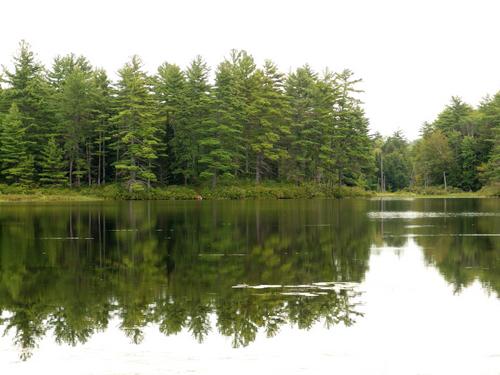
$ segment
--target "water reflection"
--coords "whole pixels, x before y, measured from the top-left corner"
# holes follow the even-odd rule
[[[58,342],[73,345],[86,342],[94,333],[105,330],[113,317],[119,317],[121,329],[137,344],[143,339],[143,328],[149,323],[156,323],[161,331],[169,336],[187,328],[200,343],[211,332],[210,316],[215,313],[217,333],[232,337],[233,347],[247,345],[254,340],[260,328],[269,336],[275,335],[283,324],[293,324],[305,329],[322,319],[330,327],[341,322],[350,326],[359,314],[355,300],[359,293],[353,288],[315,288],[321,293],[303,293],[308,286],[321,281],[360,282],[367,268],[370,240],[366,233],[371,229],[365,213],[367,201],[351,204],[332,201],[318,202],[293,202],[134,203],[91,205],[38,206],[28,205],[4,206],[1,211],[0,306],[5,331],[14,331],[15,342],[22,350],[23,359],[29,357],[38,341],[50,331]],[[260,285],[265,284],[296,285],[285,292],[277,289],[235,289],[237,284]]]
[[[403,246],[411,237],[422,248],[428,264],[436,267],[447,281],[454,286],[455,292],[459,292],[478,279],[486,289],[500,297],[500,201],[496,199],[421,199],[410,202],[393,202],[387,207],[387,202],[379,204],[380,210],[369,215],[376,217],[385,242],[390,246]],[[395,216],[388,212],[398,212]],[[393,220],[398,216],[400,220]]]
[[[111,321],[118,319],[121,330],[136,344],[143,340],[145,326],[152,323],[166,336],[187,330],[200,343],[210,334],[229,336],[233,347],[245,346],[255,340],[259,331],[271,338],[286,324],[307,330],[320,321],[329,328],[339,324],[350,326],[363,318],[363,295],[360,287],[369,266],[371,245],[404,247],[410,236],[422,248],[428,264],[438,269],[457,292],[478,278],[491,292],[500,293],[499,237],[491,236],[500,226],[498,201],[492,200],[337,201],[318,200],[311,201],[213,202],[133,202],[71,205],[5,205],[0,208],[0,308],[2,329],[12,334],[23,359],[29,358],[38,342],[49,333],[60,343],[74,345],[87,342],[96,332],[107,330]],[[436,212],[440,215],[411,214],[389,219],[386,212]],[[487,234],[483,236],[456,236],[456,234]]]

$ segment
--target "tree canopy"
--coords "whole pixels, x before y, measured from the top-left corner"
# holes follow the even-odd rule
[[[94,67],[85,57],[72,54],[56,57],[50,69],[43,66],[27,43],[22,41],[10,69],[4,69],[0,90],[0,183],[32,185],[90,186],[118,182],[132,191],[149,189],[152,185],[230,183],[235,180],[288,182],[298,184],[310,182],[332,186],[357,186],[368,189],[399,190],[413,186],[445,185],[467,190],[477,190],[485,185],[499,183],[500,137],[500,94],[487,98],[475,109],[455,96],[433,122],[424,124],[421,138],[411,143],[399,131],[391,136],[369,135],[368,122],[360,99],[361,81],[351,70],[317,72],[307,64],[285,74],[269,59],[259,66],[248,52],[234,49],[213,71],[199,55],[185,69],[166,61],[151,75],[145,70],[139,57],[135,56],[119,70],[117,82],[112,82],[104,70]]]

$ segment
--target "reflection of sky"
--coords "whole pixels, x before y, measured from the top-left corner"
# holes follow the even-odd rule
[[[284,326],[276,337],[268,339],[262,333],[253,344],[245,348],[231,349],[231,339],[218,335],[214,329],[202,344],[198,344],[186,330],[175,336],[163,336],[154,325],[145,328],[145,341],[139,346],[130,343],[115,321],[105,333],[96,334],[86,344],[75,347],[57,345],[49,334],[42,342],[32,358],[25,362],[20,362],[18,349],[12,346],[12,337],[0,339],[1,373],[10,375],[39,373],[62,374],[186,374],[326,374],[437,374],[498,375],[500,367],[500,299],[490,295],[476,282],[458,294],[453,294],[453,286],[449,285],[435,268],[425,265],[422,250],[410,239],[403,248],[373,247],[367,274],[361,286],[364,318],[358,318],[352,327],[336,326],[327,331],[320,323],[308,331]]]

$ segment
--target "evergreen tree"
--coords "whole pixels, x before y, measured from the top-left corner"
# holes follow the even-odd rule
[[[337,175],[337,182],[339,186],[346,182],[350,185],[362,184],[363,174],[369,171],[372,166],[370,156],[370,139],[368,133],[368,122],[360,105],[361,103],[354,95],[360,92],[355,86],[362,80],[353,78],[353,74],[350,70],[345,70],[336,76],[339,91],[338,98],[335,106],[334,121],[334,132],[333,149],[335,150],[334,163],[334,169]]]
[[[159,142],[158,116],[151,85],[151,80],[142,69],[142,63],[138,56],[134,56],[119,72],[120,79],[117,88],[117,113],[113,119],[116,124],[115,147],[118,153],[118,157],[114,164],[118,174],[127,187],[129,191],[140,190],[145,186],[150,187],[152,182],[156,181],[156,176],[153,170],[153,164],[157,157],[157,150]]]
[[[179,174],[183,175],[185,184],[188,178],[193,175],[193,171],[190,172],[187,166],[193,164],[188,161],[192,160],[190,159],[182,141],[188,139],[193,136],[187,132],[187,124],[184,120],[182,111],[185,110],[186,78],[183,72],[177,65],[165,63],[159,66],[155,81],[155,92],[158,102],[160,119],[163,130],[163,135],[161,141],[162,145],[162,149],[159,155],[159,182],[166,183],[173,180],[173,174]]]
[[[433,124],[433,128],[440,131],[446,138],[452,153],[452,158],[448,167],[448,183],[453,186],[460,187],[462,184],[462,173],[463,169],[461,157],[462,145],[463,136],[474,136],[474,125],[471,124],[470,117],[473,112],[473,108],[469,105],[465,103],[458,97],[452,97],[451,102],[438,116]]]
[[[320,79],[316,83],[313,97],[315,128],[317,129],[315,139],[319,146],[318,152],[313,157],[313,178],[318,182],[325,181],[332,182],[336,179],[337,175],[335,171],[335,161],[337,156],[336,143],[336,138],[338,134],[337,123],[338,118],[337,114],[338,110],[337,106],[339,98],[339,90],[335,74],[326,70]]]
[[[218,66],[216,73],[215,85],[211,99],[213,104],[212,113],[205,125],[200,142],[202,149],[202,155],[199,162],[203,167],[200,177],[206,179],[210,178],[212,181],[212,187],[216,185],[219,177],[234,177],[237,173],[244,154],[244,146],[242,146],[242,136],[243,128],[241,122],[241,113],[239,110],[241,101],[237,93],[236,85],[234,85],[235,79],[234,66],[230,61],[226,60]]]
[[[48,142],[42,150],[40,180],[42,184],[54,186],[63,186],[67,184],[66,167],[63,157],[63,153],[61,148],[56,142],[54,137],[51,137]]]
[[[33,182],[34,166],[33,156],[28,154],[27,144],[25,130],[22,124],[21,115],[16,104],[13,103],[7,115],[4,119],[1,129],[0,151],[1,173],[7,183],[16,183],[29,184]]]
[[[480,178],[483,183],[500,183],[500,91],[492,97],[486,97],[478,109],[479,114],[478,133],[477,141],[479,165],[478,170]]]
[[[286,150],[281,147],[280,142],[281,137],[289,134],[289,128],[287,117],[289,110],[284,92],[284,76],[271,61],[267,60],[264,65],[263,69],[257,71],[258,86],[255,95],[255,106],[256,110],[255,114],[256,122],[252,130],[250,141],[251,150],[255,155],[255,179],[258,184],[261,181],[263,174],[271,168],[270,163],[276,164],[279,159],[285,159],[288,155]]]
[[[291,110],[290,115],[290,130],[291,134],[288,148],[288,152],[291,158],[288,167],[288,178],[297,182],[309,179],[313,176],[313,159],[318,156],[318,151],[321,146],[318,141],[320,130],[315,125],[314,96],[318,77],[307,64],[305,66],[288,75],[286,83],[286,91],[289,101]]]
[[[93,72],[92,77],[93,82],[91,86],[93,89],[91,97],[92,101],[92,114],[91,119],[93,134],[92,140],[94,145],[94,155],[97,156],[96,176],[96,182],[98,185],[105,184],[108,171],[109,144],[112,138],[113,132],[111,118],[113,114],[114,104],[110,82],[105,71],[101,69],[98,69]]]
[[[52,91],[46,79],[44,69],[42,65],[36,61],[34,53],[32,52],[28,43],[21,41],[19,49],[18,55],[14,57],[14,71],[5,70],[5,81],[9,87],[4,93],[6,105],[10,107],[11,103],[16,103],[19,110],[22,126],[26,130],[28,153],[33,156],[38,163],[41,149],[46,142],[48,136],[54,123],[54,115],[51,103]]]
[[[500,125],[497,125],[494,130],[494,145],[490,153],[488,161],[486,165],[486,169],[482,172],[486,177],[488,183],[495,184],[500,184]]]
[[[220,97],[220,100],[224,100],[228,110],[233,111],[234,121],[233,126],[241,131],[238,141],[239,149],[233,151],[236,161],[239,165],[234,172],[235,176],[240,172],[246,177],[251,177],[252,164],[256,157],[252,149],[252,142],[255,137],[255,128],[259,126],[260,119],[258,113],[260,109],[257,100],[259,83],[256,65],[252,56],[243,50],[232,50],[229,59],[226,60],[231,79],[229,84],[231,85],[231,97]]]
[[[88,185],[91,185],[92,173],[92,163],[93,143],[92,139],[94,135],[93,128],[93,114],[94,110],[93,93],[95,89],[94,82],[90,65],[84,57],[76,58],[73,54],[63,58],[57,58],[54,64],[52,75],[58,78],[54,80],[57,93],[53,96],[56,101],[54,106],[57,110],[57,117],[60,127],[58,133],[62,135],[68,166],[68,172],[69,186],[80,185],[83,177],[87,176]]]
[[[155,82],[155,92],[159,107],[159,112],[161,124],[163,128],[162,145],[162,150],[159,156],[159,167],[160,181],[165,183],[169,181],[169,176],[173,181],[173,175],[181,175],[186,184],[188,179],[194,177],[195,173],[193,166],[193,145],[186,150],[186,145],[193,136],[188,128],[192,123],[186,121],[185,116],[188,112],[186,96],[186,79],[185,75],[177,65],[173,64],[164,63],[158,69]],[[196,102],[197,98],[191,98]]]

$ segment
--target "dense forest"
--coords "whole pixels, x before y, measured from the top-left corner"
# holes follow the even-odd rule
[[[152,76],[144,70],[140,58],[135,56],[119,70],[117,82],[112,82],[104,70],[93,67],[85,57],[72,54],[56,57],[50,68],[43,67],[27,43],[23,41],[13,59],[12,68],[4,68],[0,83],[0,183],[12,185],[80,187],[119,183],[130,191],[142,191],[154,186],[177,185],[196,185],[215,186],[220,183],[276,181],[300,184],[308,182],[331,186],[357,186],[370,190],[393,191],[411,187],[440,185],[473,191],[500,180],[500,93],[485,99],[477,109],[455,97],[433,123],[424,124],[421,138],[410,144],[399,131],[390,137],[369,134],[367,119],[358,96],[360,80],[350,71],[317,73],[307,64],[285,75],[268,59],[260,68],[247,52],[234,50],[212,71],[199,55],[184,70],[175,64],[163,63]]]
[[[410,144],[399,131],[385,139],[379,135],[373,137],[373,143],[378,155],[378,169],[381,170],[382,189],[394,191],[413,186],[450,186],[467,191],[475,191],[488,184],[498,184],[500,180],[500,92],[492,97],[487,96],[476,109],[456,97],[452,97],[451,101],[432,123],[425,123],[421,129],[421,138]]]

